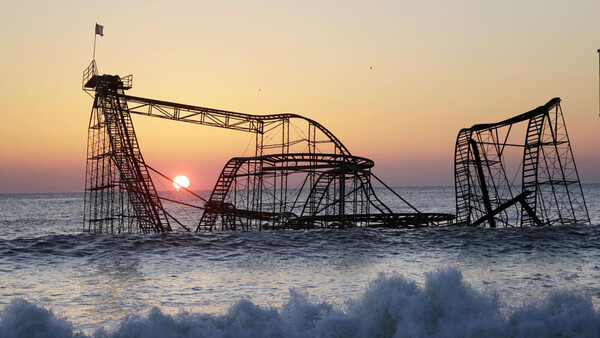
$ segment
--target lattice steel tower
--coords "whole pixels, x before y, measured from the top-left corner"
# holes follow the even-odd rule
[[[455,152],[455,170],[456,212],[457,222],[469,225],[479,225],[486,224],[491,227],[522,226],[589,223],[590,220],[572,151],[559,98],[554,98],[544,105],[533,110],[497,123],[479,124],[461,130],[457,138]],[[510,181],[507,169],[505,151],[510,148],[522,148],[522,157],[517,174],[520,178],[519,182]],[[519,143],[511,141],[511,133],[520,124],[526,124],[526,133]]]
[[[147,232],[160,232],[172,230],[139,148],[126,100],[122,98],[125,90],[130,89],[132,85],[132,75],[122,78],[115,75],[99,75],[94,60],[84,73],[83,90],[94,92],[94,102],[89,122],[84,216],[84,231],[95,233]]]

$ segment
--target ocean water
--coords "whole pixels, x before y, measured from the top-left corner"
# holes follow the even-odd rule
[[[526,337],[569,336],[599,337],[600,330],[600,185],[583,185],[593,225],[498,229],[447,227],[405,230],[375,229],[192,233],[177,231],[167,234],[131,235],[89,235],[82,232],[83,194],[0,194],[0,337],[38,336],[43,337],[87,336],[104,337],[249,337],[264,336],[287,337],[486,336]],[[452,187],[405,187],[396,190],[422,211],[454,213],[454,191]]]

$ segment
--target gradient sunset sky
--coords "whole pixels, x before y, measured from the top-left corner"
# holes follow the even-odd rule
[[[499,121],[534,108],[557,96],[562,97],[562,106],[581,179],[585,183],[600,182],[600,120],[598,116],[598,52],[600,45],[600,0],[565,1],[470,1],[47,1],[0,1],[0,192],[83,192],[86,160],[87,126],[93,100],[81,90],[82,71],[91,62],[95,22],[104,25],[104,37],[98,37],[96,59],[101,73],[125,75],[135,74],[131,95],[256,114],[293,112],[315,119],[332,131],[356,155],[375,159],[374,173],[391,185],[453,185],[454,142],[459,129],[478,123]],[[191,189],[211,189],[223,165],[230,157],[242,155],[252,135],[134,115],[134,122],[144,157],[149,164],[171,176],[183,174],[191,178]]]

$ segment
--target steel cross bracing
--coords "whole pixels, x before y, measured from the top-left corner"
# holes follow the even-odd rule
[[[559,98],[554,98],[544,105],[533,110],[498,123],[476,125],[461,130],[457,137],[455,152],[455,173],[456,215],[458,223],[469,225],[486,224],[491,227],[524,226],[585,223],[590,221],[566,128]],[[518,182],[511,181],[507,171],[514,168],[508,167],[505,154],[511,148],[522,148],[521,160],[515,174],[522,180]],[[520,124],[526,126],[526,132],[522,143],[511,142],[516,137],[510,133]]]
[[[444,214],[412,213],[395,213],[378,199],[370,182],[370,170],[374,163],[368,159],[354,156],[346,157],[334,154],[293,154],[284,154],[233,158],[225,166],[206,206],[206,210],[199,223],[198,230],[253,230],[276,229],[305,229],[358,226],[414,227],[446,224],[454,218],[450,215]],[[299,183],[297,187],[277,186],[279,174],[292,168],[296,169],[289,176],[296,175],[301,177],[289,179]],[[274,182],[270,185],[266,184],[259,189],[248,188],[258,176],[262,177],[264,182]],[[316,170],[316,183],[308,185],[308,174]],[[251,163],[258,161],[262,162],[262,170],[253,172]]]
[[[329,154],[292,153],[288,154],[265,155],[258,157],[240,157],[231,159],[225,166],[206,205],[206,209],[197,229],[211,230],[217,228],[222,230],[239,228],[243,229],[282,228],[299,228],[295,220],[299,217],[304,217],[303,228],[329,225],[335,223],[342,224],[346,209],[359,213],[368,213],[369,204],[375,204],[378,208],[381,203],[376,197],[371,189],[370,182],[364,183],[364,176],[369,177],[369,171],[373,166],[373,162],[367,158]],[[302,184],[296,188],[291,188],[286,185],[280,185],[282,172],[291,177],[287,182],[294,181]],[[306,217],[315,217],[319,215],[328,215],[329,219],[324,222],[307,222]],[[264,183],[260,189],[248,189],[260,175]],[[317,176],[316,182],[307,188],[306,184],[311,173]],[[255,171],[252,163],[260,162],[263,170]]]
[[[278,152],[287,152],[285,148],[304,142],[308,142],[308,153],[315,149],[317,144],[323,144],[330,143],[332,152],[344,155],[350,155],[348,149],[327,129],[317,122],[297,114],[286,114],[254,115],[182,104],[126,95],[122,96],[129,104],[131,113],[197,124],[255,133],[259,135],[263,135],[275,129],[279,130],[282,138],[276,138],[270,143],[257,142],[256,156],[268,153],[273,149]],[[289,140],[289,126],[290,120],[298,120],[307,123],[306,138]]]
[[[88,164],[86,173],[85,230],[91,232],[159,232],[171,230],[169,218],[184,226],[162,207],[161,200],[149,175],[149,170],[155,171],[144,163],[131,120],[131,113],[184,122],[254,133],[255,151],[254,156],[233,158],[225,165],[208,201],[204,204],[204,212],[195,230],[219,230],[306,229],[320,227],[368,226],[411,227],[449,224],[454,219],[453,215],[420,212],[370,172],[374,162],[365,158],[353,156],[337,137],[316,121],[294,114],[253,115],[125,95],[124,90],[131,88],[131,76],[121,78],[109,75],[98,75],[94,61],[84,73],[83,89],[94,92],[95,102],[90,122],[88,146]],[[394,211],[378,198],[371,183],[372,176],[389,189],[408,210]]]
[[[84,88],[92,88],[95,92],[94,104],[89,124],[84,217],[84,230],[95,233],[147,232],[160,232],[172,230],[139,148],[126,102],[121,99],[123,90],[127,88],[120,77],[108,75],[99,75],[93,71]]]

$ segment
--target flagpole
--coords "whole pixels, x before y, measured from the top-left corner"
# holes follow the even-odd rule
[[[597,51],[599,55],[599,118],[600,116],[600,49],[597,50]]]
[[[97,23],[95,24],[94,33],[94,41],[93,56],[93,60],[95,60],[95,56],[96,42],[97,33],[96,30]]]

